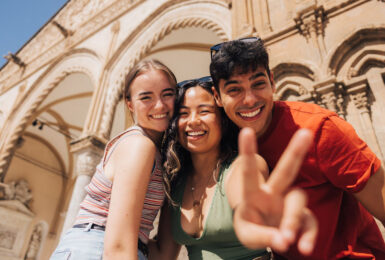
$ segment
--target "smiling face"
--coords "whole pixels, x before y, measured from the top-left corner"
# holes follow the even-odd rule
[[[273,94],[275,90],[274,80],[272,76],[269,77],[264,67],[260,66],[255,70],[244,74],[239,74],[231,76],[228,80],[220,79],[219,82],[219,90],[220,94],[214,91],[218,106],[223,106],[223,107],[228,117],[240,128],[247,127],[253,128],[258,136],[262,135],[266,130],[271,121],[273,104]]]
[[[201,154],[203,153],[214,152],[218,153],[221,139],[221,128],[220,113],[213,96],[207,91],[199,86],[188,88],[185,93],[184,100],[179,110],[178,131],[179,142],[185,149],[191,153]]]
[[[165,73],[159,70],[149,70],[137,76],[132,82],[130,88],[130,100],[126,101],[128,107],[133,114],[137,124],[150,132],[161,133],[165,131],[173,114],[175,95],[175,87],[170,82]]]

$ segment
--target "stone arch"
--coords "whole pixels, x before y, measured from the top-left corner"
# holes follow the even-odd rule
[[[326,70],[329,75],[337,75],[341,74],[341,69],[351,57],[359,52],[363,52],[369,49],[371,45],[383,45],[385,42],[385,29],[383,25],[381,26],[368,26],[357,29],[344,38],[340,44],[332,51],[331,51],[326,60],[326,64],[327,66]],[[348,75],[341,75],[344,76]]]
[[[111,72],[109,75],[108,84],[113,87],[110,88],[104,105],[104,110],[99,131],[102,136],[109,139],[109,127],[112,123],[115,107],[121,97],[124,81],[124,77],[133,66],[144,57],[151,49],[157,43],[174,30],[189,27],[199,27],[213,31],[221,40],[225,41],[231,39],[231,19],[227,19],[231,14],[226,3],[217,1],[208,1],[197,3],[192,1],[190,2],[184,2],[183,5],[169,3],[164,5],[157,10],[142,23],[135,31],[131,33],[118,49],[107,65]],[[153,34],[148,33],[150,31],[157,31]],[[216,11],[214,16],[212,10]]]
[[[75,49],[59,57],[56,62],[49,66],[24,94],[23,98],[19,99],[21,104],[16,104],[17,109],[16,109],[10,114],[5,123],[3,129],[8,131],[3,131],[0,136],[4,140],[3,145],[0,150],[0,175],[2,179],[6,171],[18,138],[22,135],[26,127],[31,122],[31,117],[36,110],[49,94],[64,78],[73,73],[79,72],[87,75],[93,84],[95,86],[102,67],[99,57],[92,51],[84,49]]]
[[[314,67],[308,64],[304,65],[304,63],[292,63],[284,62],[279,64],[272,69],[274,76],[276,86],[276,90],[275,99],[282,99],[286,100],[290,96],[295,96],[296,100],[300,100],[305,101],[311,99],[312,86],[314,82],[318,79],[318,74]]]
[[[276,89],[275,98],[279,100],[288,100],[289,96],[294,96],[296,101],[297,100],[302,100],[308,98],[309,94],[309,91],[300,83],[295,81],[289,80],[284,80],[282,81],[276,85]]]
[[[377,50],[365,50],[354,60],[350,66],[349,70],[349,74],[348,77],[353,77],[360,76],[366,73],[371,67],[375,67],[384,68],[385,66],[385,51]]]
[[[285,62],[279,64],[273,68],[272,69],[275,81],[279,81],[283,78],[288,76],[289,75],[297,76],[309,79],[313,81],[315,81],[318,77],[318,76],[315,70],[311,66],[307,65],[307,66],[300,63],[291,63]]]

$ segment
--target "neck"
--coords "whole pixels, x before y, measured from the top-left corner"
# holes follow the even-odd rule
[[[204,153],[198,154],[200,153],[192,154],[191,153],[191,158],[192,162],[194,179],[198,179],[197,178],[201,179],[205,178],[205,180],[208,175],[213,175],[213,170],[216,169],[219,157],[219,150],[215,152]]]

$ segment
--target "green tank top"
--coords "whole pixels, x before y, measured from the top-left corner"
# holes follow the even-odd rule
[[[255,250],[250,250],[242,246],[236,237],[232,224],[232,211],[226,197],[223,183],[224,178],[228,171],[228,168],[222,167],[218,181],[206,221],[203,228],[202,236],[198,238],[193,237],[184,232],[181,225],[181,209],[179,205],[181,206],[187,178],[183,178],[180,183],[173,192],[173,200],[179,204],[175,207],[171,206],[171,212],[172,234],[175,241],[180,244],[186,246],[190,260],[213,260],[218,259],[245,260],[249,260],[267,253],[265,249]]]

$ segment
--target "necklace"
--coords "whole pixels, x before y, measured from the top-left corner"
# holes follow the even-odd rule
[[[212,177],[213,179],[215,175],[216,177],[217,168],[219,167],[216,167],[213,171],[213,175],[210,174],[207,180],[202,193],[199,197],[199,199],[197,198],[196,200],[195,195],[196,187],[194,183],[192,176],[191,179],[191,193],[193,200],[193,202],[194,218],[198,220],[197,221],[198,230],[200,230],[203,228],[202,221],[202,197],[207,186],[208,186]]]

